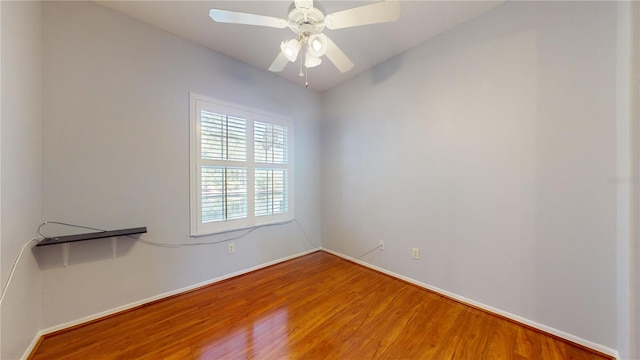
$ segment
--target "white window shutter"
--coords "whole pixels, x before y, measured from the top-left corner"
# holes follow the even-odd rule
[[[212,234],[293,220],[293,195],[291,187],[293,173],[292,160],[293,129],[291,120],[276,115],[237,106],[191,93],[191,138],[190,165],[191,232],[193,236]]]

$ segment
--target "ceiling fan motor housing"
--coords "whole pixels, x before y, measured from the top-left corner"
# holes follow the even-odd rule
[[[290,11],[288,16],[289,28],[295,33],[302,36],[308,36],[313,34],[317,34],[323,31],[325,27],[324,22],[325,16],[318,8],[312,8],[308,10],[304,9],[295,8]]]

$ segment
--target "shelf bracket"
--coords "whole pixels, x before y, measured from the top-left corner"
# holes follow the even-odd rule
[[[62,245],[62,249],[63,263],[64,267],[68,267],[68,261],[69,255],[70,243],[64,243],[60,245]]]
[[[112,240],[111,241],[112,255],[113,260],[115,260],[117,256],[117,239],[118,238],[114,237],[110,239]]]

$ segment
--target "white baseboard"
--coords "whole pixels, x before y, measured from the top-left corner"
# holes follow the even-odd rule
[[[231,278],[270,266],[299,257],[321,250],[321,248],[314,248],[309,250],[281,258],[219,277],[182,288],[163,293],[149,298],[134,302],[75,320],[44,329],[39,331],[23,355],[21,359],[26,360],[33,350],[41,337],[48,334],[74,326],[78,325],[120,312],[126,310],[182,293],[219,282]]]
[[[492,313],[497,314],[515,321],[532,327],[542,331],[581,345],[614,357],[620,359],[618,351],[610,348],[581,338],[562,331],[510,313],[479,302],[469,299],[465,297],[436,287],[396,273],[390,271],[332,250],[322,247],[321,250],[334,255],[396,278],[443,295],[461,302],[467,304],[477,307]]]
[[[21,358],[21,360],[26,360],[34,349],[35,347],[38,343],[43,334],[44,334],[42,330],[36,334],[36,335],[25,351],[25,352]]]

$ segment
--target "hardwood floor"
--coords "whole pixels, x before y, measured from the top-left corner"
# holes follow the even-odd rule
[[[323,252],[318,252],[299,258],[103,319],[44,337],[29,359],[342,359],[612,359],[592,351],[414,286]]]

